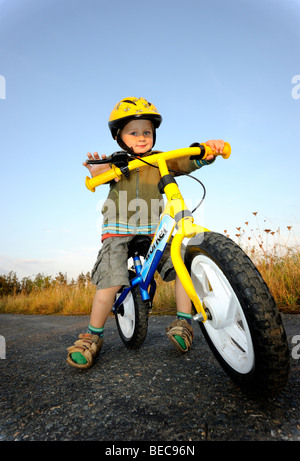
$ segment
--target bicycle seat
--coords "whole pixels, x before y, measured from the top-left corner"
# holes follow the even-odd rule
[[[136,235],[130,242],[128,245],[128,257],[133,257],[136,251],[137,252],[142,256],[145,257],[151,243],[151,237],[146,235]]]

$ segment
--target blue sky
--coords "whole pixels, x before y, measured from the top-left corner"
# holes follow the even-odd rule
[[[232,156],[226,161],[220,158],[212,165],[196,173],[207,188],[207,197],[201,215],[207,228],[221,232],[226,229],[233,236],[237,228],[249,220],[253,228],[258,227],[252,212],[257,211],[263,228],[281,229],[281,237],[286,238],[286,225],[292,226],[292,236],[299,244],[299,152],[300,90],[295,84],[300,73],[299,46],[300,0],[154,0],[148,3],[137,0],[0,0],[0,123],[1,189],[0,274],[14,270],[19,277],[32,276],[40,272],[50,276],[65,271],[70,278],[91,270],[100,246],[100,207],[108,192],[108,186],[102,186],[93,194],[86,189],[84,182],[88,171],[81,165],[89,151],[109,154],[118,149],[108,130],[107,121],[114,104],[125,96],[142,96],[154,103],[164,118],[157,135],[156,149],[166,150],[187,147],[191,142],[222,138],[232,144]],[[186,200],[194,200],[203,193],[195,182],[186,179],[181,182]]]

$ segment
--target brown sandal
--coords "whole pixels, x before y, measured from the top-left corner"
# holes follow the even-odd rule
[[[79,340],[76,341],[73,346],[72,346],[67,349],[69,352],[67,358],[67,363],[74,367],[82,369],[86,369],[92,366],[94,362],[94,360],[99,354],[103,344],[103,338],[99,338],[99,335],[94,335],[87,333],[79,335]],[[79,352],[86,359],[86,363],[77,363],[73,360],[71,355],[76,352]]]
[[[191,325],[187,321],[183,319],[176,319],[166,328],[166,332],[167,336],[172,343],[178,350],[182,352],[186,352],[190,350],[192,345],[193,337],[193,329]]]

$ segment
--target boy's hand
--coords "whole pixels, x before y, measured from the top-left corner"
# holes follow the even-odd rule
[[[94,177],[100,174],[110,170],[110,165],[108,164],[98,164],[91,165],[86,162],[83,162],[83,164],[89,171],[92,177]],[[95,151],[93,155],[90,152],[86,154],[89,160],[96,160],[100,159],[99,154]],[[107,158],[105,154],[102,154],[101,158],[103,159]],[[119,179],[115,178],[116,182],[120,180]]]
[[[224,141],[222,140],[210,140],[205,143],[205,144],[209,146],[212,150],[219,154],[221,154],[223,153],[224,145]],[[209,161],[214,159],[215,157],[215,155],[211,154],[212,155],[208,155],[205,160]]]

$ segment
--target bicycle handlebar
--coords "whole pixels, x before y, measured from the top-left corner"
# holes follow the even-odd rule
[[[111,169],[92,178],[86,177],[85,185],[90,191],[95,192],[95,188],[101,185],[109,182],[117,178],[120,179],[124,171],[123,169],[126,165],[126,170],[129,171],[142,167],[146,165],[143,161],[125,152],[117,152],[104,159],[94,160],[88,160],[87,164],[104,164],[111,163],[112,165]],[[215,152],[208,146],[204,143],[199,146],[201,147],[192,147],[179,149],[165,152],[161,152],[145,157],[147,164],[152,164],[157,163],[159,159],[169,160],[182,157],[189,156],[199,157],[204,160],[207,156],[212,154],[216,156],[220,155],[225,159],[229,158],[231,151],[231,147],[229,143],[225,142],[223,153],[219,154]],[[134,161],[130,159],[134,157]],[[130,161],[128,164],[128,158]]]

